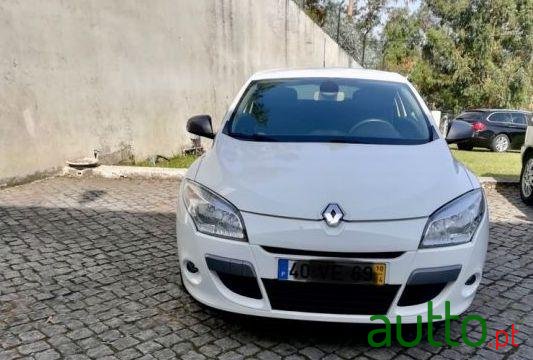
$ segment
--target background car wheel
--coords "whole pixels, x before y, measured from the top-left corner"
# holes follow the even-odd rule
[[[491,143],[491,150],[495,152],[505,152],[509,149],[510,145],[510,141],[507,135],[503,134],[498,134],[498,135],[494,137]]]
[[[464,150],[468,151],[472,150],[474,146],[472,144],[464,143],[458,143],[457,146],[459,150]]]
[[[530,155],[526,157],[524,165],[522,169],[520,180],[520,191],[521,197],[524,202],[529,205],[533,205],[533,154],[528,154]]]

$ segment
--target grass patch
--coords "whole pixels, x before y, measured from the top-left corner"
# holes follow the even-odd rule
[[[187,168],[196,160],[198,156],[194,155],[178,155],[171,157],[168,161],[160,158],[160,161],[154,162],[150,160],[145,160],[140,162],[136,162],[133,166],[159,167],[180,168]]]
[[[520,152],[515,150],[504,153],[498,153],[492,152],[486,149],[475,148],[471,151],[466,151],[458,150],[456,146],[452,145],[450,148],[455,159],[462,163],[478,176],[493,177],[513,179],[518,179],[521,171],[521,163]]]
[[[450,148],[454,157],[465,165],[478,176],[483,176],[514,179],[518,179],[521,171],[521,160],[519,151],[512,151],[504,153],[495,153],[485,149],[476,148],[471,151],[466,151],[458,150],[455,145],[451,145]],[[136,162],[134,166],[181,168],[187,168],[197,159],[197,155],[175,155],[167,161],[162,159],[154,164],[152,160],[145,160],[140,162]]]

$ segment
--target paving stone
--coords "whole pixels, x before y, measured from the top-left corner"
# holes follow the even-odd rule
[[[155,352],[154,355],[157,359],[162,360],[173,359],[176,357],[175,353],[171,350],[167,348],[168,349],[163,349]]]
[[[173,346],[174,344],[178,343],[183,340],[181,337],[176,334],[170,334],[163,337],[159,338],[156,339],[156,341],[164,346],[169,348]],[[198,343],[197,346],[199,346]]]
[[[162,347],[161,345],[153,341],[147,341],[137,346],[137,350],[138,348],[142,353],[146,354],[154,352],[157,350],[161,349]]]
[[[257,358],[261,359],[262,360],[277,360],[282,358],[277,354],[269,350],[263,350],[257,354]]]
[[[113,354],[113,350],[109,347],[107,346],[102,344],[95,348],[90,349],[87,351],[87,355],[92,358],[99,359],[105,356]]]
[[[175,203],[179,182],[163,180],[122,180],[51,178],[46,180],[0,190],[0,309],[0,359],[27,357],[35,359],[196,359],[210,358],[229,359],[255,358],[264,359],[414,359],[528,359],[533,358],[533,236],[533,209],[520,202],[517,186],[500,186],[486,191],[489,206],[491,235],[483,279],[469,313],[477,313],[487,318],[487,343],[477,348],[465,346],[433,348],[424,339],[418,347],[406,349],[394,344],[391,348],[373,349],[366,344],[367,332],[364,327],[339,324],[326,328],[320,323],[279,322],[263,319],[241,321],[198,305],[180,286],[175,230]],[[496,350],[488,346],[496,330],[509,328],[513,322],[519,330],[516,339],[520,346]],[[481,334],[478,324],[469,327],[469,338],[478,339]],[[457,324],[452,327],[452,338],[457,339],[461,334]],[[444,327],[437,327],[436,338],[443,339]]]
[[[4,360],[8,360],[20,358],[20,355],[16,350],[12,349],[14,350],[10,350],[4,351],[0,350],[1,359]]]
[[[35,354],[34,356],[36,360],[52,360],[59,359],[61,356],[58,352],[52,349],[51,349]]]
[[[242,346],[235,350],[238,352],[246,356],[250,356],[253,355],[261,350],[262,349],[252,343],[248,343],[248,344]],[[295,351],[291,351],[291,353],[293,352]]]
[[[21,340],[17,337],[13,335],[6,335],[2,337],[1,342],[0,344],[2,348],[7,349],[18,345],[21,344]]]
[[[21,345],[17,348],[17,349],[20,354],[25,355],[33,354],[39,352],[40,352],[49,348],[49,346],[46,342],[42,341],[37,341],[29,344]]]
[[[324,353],[318,349],[313,347],[307,347],[303,349],[299,352],[310,359],[319,359],[323,357],[324,355]]]
[[[19,338],[25,343],[31,342],[35,342],[45,337],[42,333],[37,330],[31,330],[33,331],[26,332],[19,334]]]
[[[120,351],[134,346],[135,345],[139,343],[139,341],[132,337],[127,336],[129,337],[124,337],[117,340],[111,343],[112,346],[116,349]]]
[[[89,337],[93,335],[93,332],[88,328],[78,328],[78,329],[71,331],[65,335],[73,340],[80,340]]]
[[[244,356],[241,354],[237,353],[234,351],[229,351],[219,355],[218,358],[220,360],[240,360],[244,359]]]

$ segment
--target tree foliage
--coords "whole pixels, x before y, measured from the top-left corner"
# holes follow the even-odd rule
[[[420,6],[414,12],[405,7],[388,6],[399,2],[390,0],[358,0],[353,18],[346,14],[347,0],[295,0],[315,22],[319,25],[364,67],[386,69],[404,74],[416,85],[431,106],[443,110],[459,111],[466,108],[489,107],[532,108],[533,100],[532,92],[533,72],[533,0],[420,0]],[[385,24],[380,23],[386,18]]]
[[[465,108],[480,107],[495,107],[526,108],[531,107],[533,68],[532,54],[533,50],[533,0],[461,0],[457,1],[439,0],[426,0],[416,14],[411,14],[405,9],[398,10],[391,14],[383,32],[384,41],[382,66],[386,69],[401,72],[412,80],[430,103],[437,108],[458,111]]]
[[[354,16],[347,16],[347,1],[343,0],[295,0],[304,10],[308,15],[312,19],[331,37],[338,42],[340,46],[363,66],[375,67],[377,63],[379,48],[379,39],[373,31],[380,25],[381,17],[386,5],[392,0],[364,0],[355,2]]]
[[[381,20],[381,15],[385,7],[388,2],[387,0],[367,0],[364,7],[360,11],[359,26],[361,34],[362,49],[362,53],[360,61],[361,66],[365,67],[365,58],[369,37],[372,31],[380,24]]]
[[[308,16],[320,26],[323,27],[325,23],[327,13],[326,10],[326,6],[329,1],[323,0],[299,0],[298,2],[300,6],[304,9]]]

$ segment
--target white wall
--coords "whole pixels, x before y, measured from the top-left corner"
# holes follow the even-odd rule
[[[92,154],[94,148],[108,154],[129,145],[138,159],[154,154],[168,155],[178,153],[189,141],[185,128],[186,119],[193,114],[208,113],[219,121],[235,93],[249,75],[258,70],[283,67],[334,66],[351,66],[352,60],[289,0],[46,0],[1,0],[0,9],[0,183],[12,183],[31,175],[64,165],[65,160]]]

